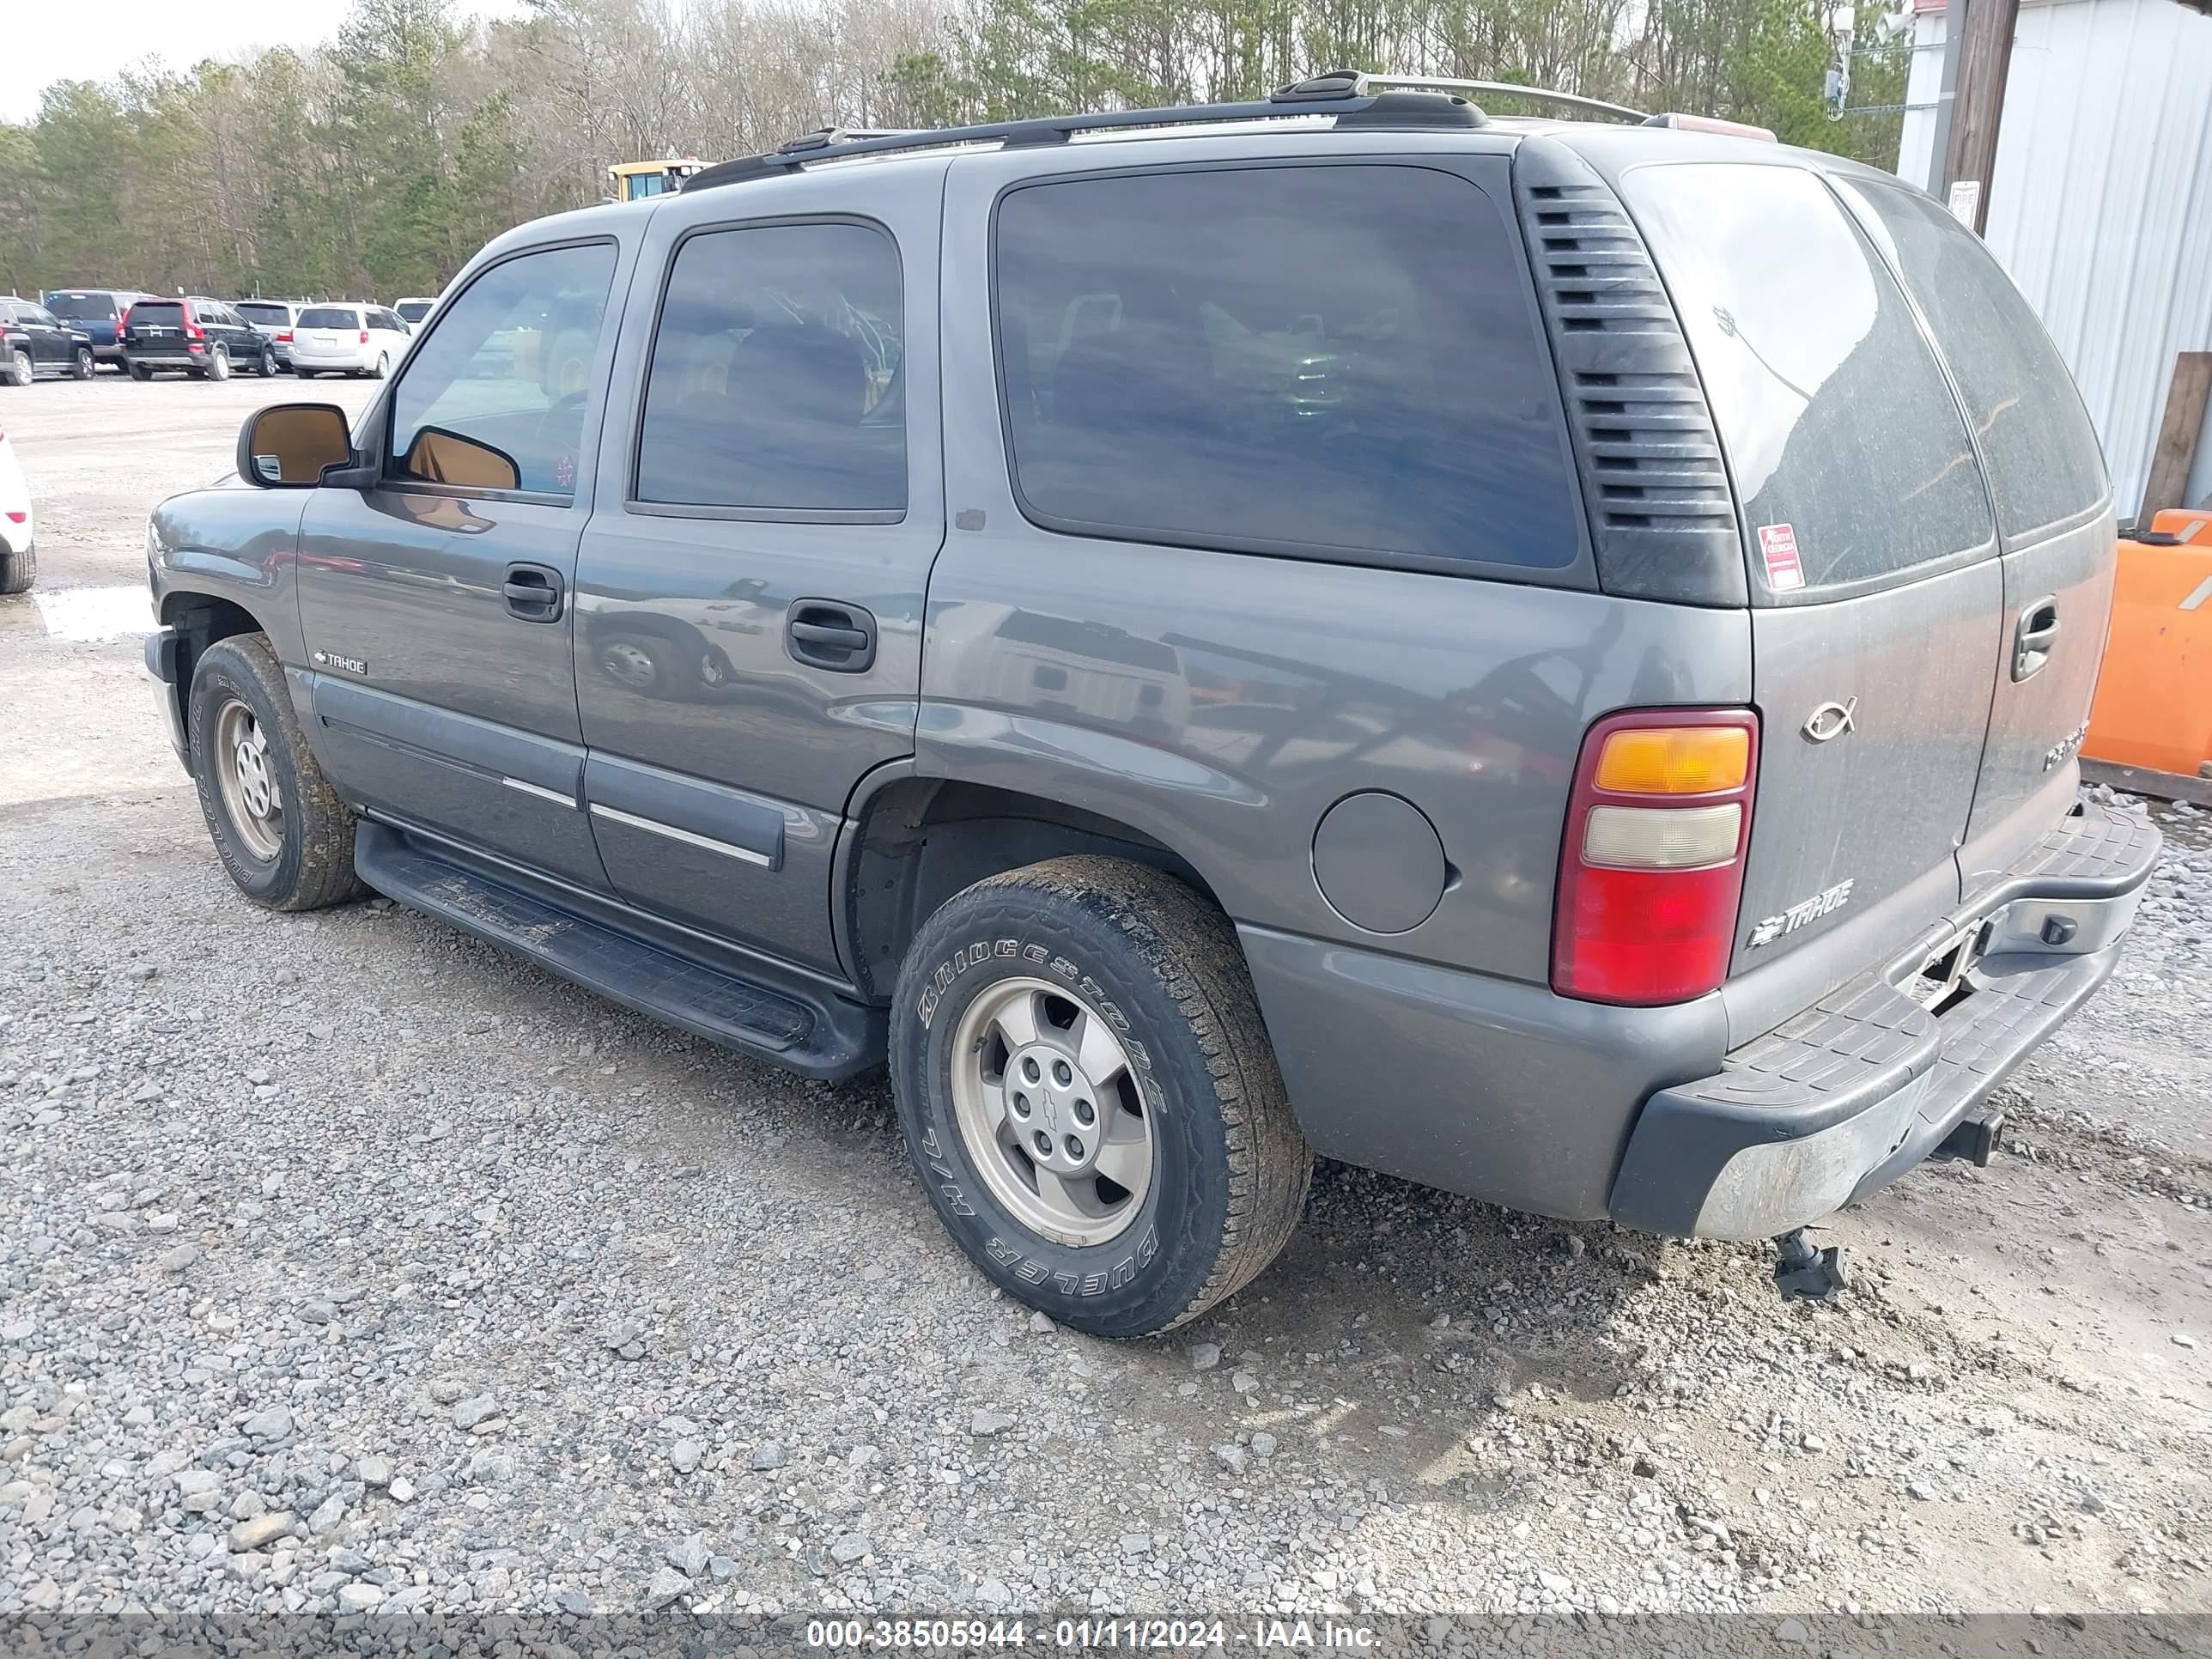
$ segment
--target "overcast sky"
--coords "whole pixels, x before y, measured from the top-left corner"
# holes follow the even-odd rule
[[[102,80],[149,56],[160,58],[169,69],[183,70],[206,58],[235,58],[259,47],[283,45],[306,48],[334,37],[349,9],[349,0],[108,0],[104,5],[82,6],[63,0],[10,0],[0,35],[0,119],[21,121],[34,114],[43,87],[59,78]],[[514,0],[466,0],[458,9],[466,15],[508,15],[522,9]]]

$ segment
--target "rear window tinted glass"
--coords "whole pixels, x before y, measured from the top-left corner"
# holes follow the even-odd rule
[[[1922,307],[1962,393],[1982,446],[2001,526],[2006,536],[2020,536],[2083,513],[2102,503],[2109,488],[2097,436],[2071,377],[2038,317],[1979,240],[1936,203],[1906,190],[1875,185],[1856,192],[1868,205],[1913,295]]]
[[[180,322],[182,315],[181,304],[173,301],[142,301],[131,307],[131,323],[173,326]]]
[[[892,240],[879,230],[844,223],[767,227],[699,234],[684,242],[674,264],[655,337],[639,451],[637,497],[660,503],[823,511],[897,511],[906,504],[899,263]]]
[[[57,294],[48,297],[47,307],[57,318],[71,320],[111,320],[116,314],[116,307],[112,298],[104,294],[69,295]]]
[[[1823,182],[1802,168],[1746,164],[1686,164],[1641,167],[1625,175],[1624,193],[1655,253],[1696,358],[1757,549],[1776,548],[1754,562],[1773,588],[1842,585],[1887,576],[1993,542],[1986,498],[1956,403],[1902,295]],[[1790,526],[1802,582],[1777,556],[1790,539],[1759,532]]]
[[[1556,382],[1524,293],[1525,278],[1504,216],[1471,182],[1431,168],[1354,165],[1178,172],[1056,183],[1017,190],[1000,204],[995,239],[999,343],[1016,473],[1025,508],[1053,528],[1176,543],[1554,567],[1574,561],[1580,537],[1559,427]]]
[[[410,324],[417,322],[428,314],[434,303],[430,301],[406,301],[399,304],[396,308],[398,315]]]
[[[350,307],[319,307],[308,308],[299,315],[296,325],[302,328],[358,329],[362,326],[359,312]]]
[[[288,306],[269,303],[240,302],[235,308],[249,322],[258,324],[280,324],[289,321],[291,313]]]

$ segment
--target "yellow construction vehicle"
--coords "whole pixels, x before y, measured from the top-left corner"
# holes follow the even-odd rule
[[[667,158],[611,165],[606,171],[613,183],[613,200],[619,202],[637,200],[679,190],[684,181],[701,170],[702,164],[696,157]]]

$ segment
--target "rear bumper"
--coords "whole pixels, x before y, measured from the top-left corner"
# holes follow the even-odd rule
[[[1607,1207],[1620,1224],[1667,1235],[1753,1238],[1784,1233],[1869,1194],[1920,1162],[2112,974],[2162,841],[2148,820],[2094,804],[2063,819],[2000,882],[1885,967],[1859,975],[1775,1030],[1730,1054],[1718,1073],[1655,1092],[1636,1120]],[[1982,950],[1964,978],[1966,992],[1938,1014],[1927,1011],[1908,986],[1927,960],[1962,934]]]

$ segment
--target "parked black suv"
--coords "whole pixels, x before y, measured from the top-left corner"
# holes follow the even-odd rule
[[[145,300],[133,305],[125,320],[125,345],[129,372],[134,380],[150,380],[157,370],[177,368],[197,378],[226,380],[234,370],[272,377],[279,369],[274,343],[225,301],[202,296],[180,298]]]
[[[132,304],[155,296],[138,291],[86,288],[46,290],[45,306],[66,325],[82,331],[90,337],[96,362],[122,367],[125,359],[121,336],[123,319]]]
[[[2078,800],[2075,754],[2096,681],[2117,561],[2111,490],[2087,414],[2047,334],[1979,242],[1929,197],[1869,167],[1737,135],[1486,118],[1455,97],[1370,91],[1344,76],[1249,105],[807,142],[700,173],[682,191],[522,226],[470,264],[358,425],[328,404],[265,409],[240,431],[235,487],[175,497],[152,520],[153,672],[225,868],[261,904],[303,910],[376,889],[690,1031],[822,1079],[888,1063],[916,1176],[957,1243],[1005,1291],[1082,1329],[1126,1336],[1187,1320],[1258,1274],[1296,1227],[1316,1152],[1533,1212],[1681,1235],[1786,1238],[1785,1287],[1832,1291],[1836,1277],[1794,1231],[1884,1185],[1942,1146],[1987,1146],[1997,1084],[2113,970],[2160,841],[2142,817]]]
[[[67,375],[88,379],[94,371],[92,341],[83,331],[65,325],[46,307],[35,302],[11,296],[0,299],[0,379],[13,386],[27,386],[37,375]]]

